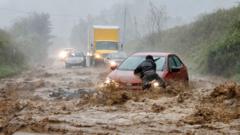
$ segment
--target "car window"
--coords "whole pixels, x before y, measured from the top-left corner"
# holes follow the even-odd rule
[[[119,66],[119,70],[135,70],[139,64],[141,64],[145,59],[145,57],[139,56],[132,56],[128,58]]]
[[[173,56],[169,56],[169,65],[170,69],[172,67],[177,67],[177,65],[173,58]]]
[[[83,53],[79,52],[75,52],[77,53],[71,53],[70,52],[69,57],[84,57]]]
[[[156,66],[157,70],[158,71],[163,71],[164,69],[165,59],[166,58],[162,57],[160,59],[155,62],[157,67]],[[156,59],[155,56],[154,59]]]
[[[140,64],[145,60],[145,56],[133,56],[129,57],[120,65],[118,69],[121,70],[130,70],[132,71],[136,69],[139,64]],[[158,71],[162,71],[164,68],[165,61],[165,57],[153,57],[156,58],[154,59],[159,58],[156,62],[157,69]]]
[[[175,61],[176,67],[182,67],[183,64],[182,63],[178,57],[177,56],[173,56],[173,60]]]

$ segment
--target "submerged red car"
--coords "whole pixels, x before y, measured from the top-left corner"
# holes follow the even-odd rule
[[[144,61],[146,56],[148,55],[152,55],[155,59],[159,58],[156,62],[157,68],[157,72],[159,75],[161,77],[167,82],[171,80],[188,82],[189,79],[188,74],[187,68],[180,58],[175,54],[171,53],[155,52],[140,52],[134,54],[130,56],[125,60],[118,66],[112,68],[113,71],[109,74],[106,80],[107,83],[112,82],[113,82],[117,83],[120,87],[124,88],[133,89],[141,89],[142,82],[140,78],[134,75],[133,71],[138,65]]]

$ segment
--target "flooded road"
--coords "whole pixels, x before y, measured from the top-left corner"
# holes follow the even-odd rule
[[[115,134],[185,134],[190,135],[195,134],[199,135],[214,134],[240,134],[240,86],[234,83],[224,83],[221,81],[196,77],[191,80],[190,88],[186,88],[175,86],[170,86],[160,92],[152,91],[147,92],[131,91],[110,91],[106,92],[99,90],[99,86],[104,80],[109,70],[105,68],[81,68],[65,69],[60,65],[52,65],[54,66],[40,67],[25,72],[20,75],[10,78],[2,79],[0,87],[1,91],[0,102],[0,134],[29,135],[68,134],[80,135],[83,134],[98,134],[100,135]],[[222,112],[227,112],[223,114],[218,114]]]

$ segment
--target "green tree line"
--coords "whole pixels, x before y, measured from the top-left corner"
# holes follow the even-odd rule
[[[215,44],[213,48],[211,49],[210,50],[208,54],[208,59],[207,66],[208,72],[218,75],[219,74],[228,77],[234,76],[232,77],[239,79],[240,71],[240,17],[239,20],[235,22],[235,23],[229,33],[222,42]]]
[[[48,48],[51,44],[51,40],[52,36],[50,35],[51,31],[50,16],[47,14],[42,13],[40,14],[34,13],[30,15],[29,16],[18,19],[11,27],[5,30],[0,30],[0,77],[3,77],[17,73],[23,69],[31,65],[32,64],[40,63],[44,61],[45,60],[47,56],[47,52]]]
[[[21,66],[22,68],[24,64],[24,57],[22,53],[18,50],[14,40],[12,39],[11,35],[7,32],[3,30],[0,30],[0,77],[4,77],[15,73],[19,71]]]

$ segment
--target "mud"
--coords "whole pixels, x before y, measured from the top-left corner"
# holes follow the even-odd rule
[[[187,87],[182,84],[183,83],[172,82],[172,83],[168,85],[165,89],[163,88],[152,88],[148,90],[144,91],[140,90],[127,90],[119,89],[114,83],[108,84],[103,87],[97,87],[95,93],[89,95],[85,100],[89,101],[90,104],[109,105],[121,105],[125,103],[130,100],[134,101],[135,102],[143,102],[147,99],[154,99],[156,100],[164,96],[168,97],[172,97],[177,96],[177,100],[179,103],[182,102],[190,97],[192,92],[191,91],[191,87]]]
[[[196,105],[196,109],[195,113],[185,118],[184,122],[191,124],[199,124],[215,122],[222,122],[229,123],[231,120],[240,118],[240,85],[234,82],[227,82],[225,83],[220,85],[215,88],[214,89],[211,93],[211,94],[205,97],[201,100],[199,105]]]
[[[111,134],[201,134],[239,134],[240,129],[239,108],[239,85],[233,82],[223,83],[220,81],[211,81],[207,78],[193,78],[188,88],[180,84],[174,84],[170,85],[165,89],[152,89],[148,91],[139,91],[119,90],[113,84],[105,87],[100,87],[109,71],[103,68],[81,68],[65,69],[61,66],[51,66],[45,67],[41,66],[17,76],[10,78],[2,79],[0,86],[0,134],[8,135],[12,134],[17,135],[30,134],[28,135],[51,134]]]

